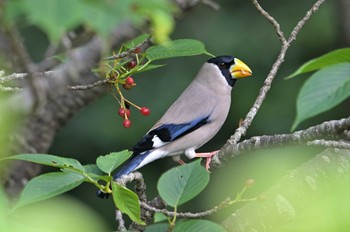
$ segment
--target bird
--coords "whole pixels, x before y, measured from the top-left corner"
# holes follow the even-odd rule
[[[200,157],[207,158],[206,169],[208,170],[211,157],[215,155],[218,151],[202,153],[197,153],[194,151],[203,145],[216,135],[226,120],[231,104],[231,91],[237,79],[246,77],[252,75],[252,71],[243,61],[228,55],[213,57],[203,64],[194,80],[190,84],[159,120],[155,124],[132,149],[133,153],[131,160],[114,175],[114,179],[118,179],[123,175],[127,175],[136,170],[155,160],[169,156],[175,156],[174,159],[181,163],[184,163],[178,156],[184,154],[189,159]]]
[[[197,153],[196,150],[209,141],[220,130],[228,115],[231,103],[231,91],[237,80],[252,75],[252,71],[244,62],[239,59],[229,55],[224,55],[211,58],[204,63],[194,79],[184,91],[155,124],[131,150],[133,154],[129,161],[113,176],[113,180],[120,179],[123,175],[127,175],[140,168],[158,159],[170,156],[180,163],[185,163],[180,159],[180,155],[184,154],[189,160],[198,157],[206,158],[206,168],[209,172],[211,157],[215,155],[218,151],[207,152],[203,153]],[[104,193],[100,193],[98,197],[105,197]]]

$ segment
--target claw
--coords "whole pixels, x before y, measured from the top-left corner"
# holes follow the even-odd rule
[[[195,157],[200,157],[208,159],[206,161],[206,167],[205,165],[206,170],[210,173],[209,169],[210,167],[210,163],[212,159],[213,156],[217,154],[220,150],[216,150],[216,151],[204,153],[196,153]]]

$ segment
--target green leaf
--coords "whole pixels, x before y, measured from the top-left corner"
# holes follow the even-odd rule
[[[77,173],[67,172],[69,173],[61,172],[53,172],[38,176],[29,181],[26,185],[20,197],[19,201],[15,207],[15,209],[32,203],[48,199],[61,194],[70,190],[80,185],[84,180],[84,176]]]
[[[81,21],[82,12],[81,9],[85,4],[80,0],[70,1],[72,0],[44,0],[46,1],[38,0],[23,0],[23,4],[29,20],[31,23],[35,24],[43,29],[49,36],[53,41],[57,41],[63,34],[65,32],[79,25]]]
[[[217,224],[207,220],[197,219],[193,220],[190,220],[185,222],[177,223],[173,231],[176,232],[214,232],[212,231],[219,232],[226,232],[226,230],[221,226]]]
[[[208,51],[207,52],[203,43],[197,40],[187,39],[178,39],[180,40],[176,40],[165,43],[161,45],[153,46],[147,49],[145,53],[146,53],[146,58],[151,61],[170,58],[177,57],[188,56],[192,56],[196,55],[205,54],[212,56]]]
[[[96,164],[91,164],[87,165],[84,165],[85,174],[86,173],[90,173],[98,176],[105,175],[105,173],[100,170]]]
[[[125,150],[124,151],[118,152],[114,152],[107,155],[98,157],[96,161],[97,166],[104,172],[109,174],[127,160],[131,157],[132,153],[131,151]]]
[[[79,170],[84,171],[84,168],[78,160],[70,158],[66,158],[47,154],[21,154],[19,155],[12,156],[1,159],[0,160],[0,161],[4,160],[13,159],[27,161],[41,164],[58,168],[66,168],[75,169]]]
[[[162,175],[159,180],[157,185],[158,191],[162,199],[167,202],[168,205],[175,207],[184,203],[190,200],[198,194],[205,188],[209,181],[209,173],[200,164],[200,160],[171,169]]]
[[[287,77],[286,79],[288,79],[307,72],[318,70],[325,67],[336,64],[341,63],[350,62],[350,48],[342,48],[344,49],[339,49],[326,54],[315,59],[311,60],[304,64],[297,70],[292,74]]]
[[[168,220],[168,217],[162,213],[156,212],[154,215],[154,223],[160,222]]]
[[[95,31],[99,33],[103,38],[107,38],[110,34],[113,29],[117,28],[117,27],[125,16],[126,14],[130,13],[129,5],[130,6],[129,1],[113,1],[105,2],[91,1],[85,3],[79,11],[84,15],[82,21]],[[93,20],[90,19],[93,15]]]
[[[112,193],[114,202],[117,208],[123,213],[127,214],[130,218],[133,221],[139,223],[137,224],[145,225],[145,224],[140,218],[140,207],[139,200],[136,194],[130,190],[122,186],[117,184],[114,182],[112,182]]]
[[[156,65],[150,64],[149,63],[146,67],[139,71],[138,69],[137,73],[139,73],[152,70],[155,69],[165,66],[165,64]]]
[[[297,125],[306,119],[319,114],[337,105],[350,96],[350,63],[341,63],[322,69],[318,71],[314,74],[305,82],[300,91],[297,100],[297,115],[292,127],[293,131],[297,126]]]
[[[153,10],[152,14],[150,15],[151,19],[151,22],[153,26],[153,34],[155,42],[159,44],[164,43],[170,41],[169,35],[173,30],[174,24],[174,20],[172,15],[164,11],[160,10]]]
[[[156,43],[161,43],[169,41],[169,35],[173,30],[175,23],[172,16],[178,12],[178,8],[172,1],[156,0],[146,0],[148,1],[140,0],[133,0],[135,5],[137,5],[137,10],[133,12],[132,16],[141,15],[145,17],[150,23],[152,29],[152,33],[153,39]],[[131,18],[134,23],[136,21]],[[140,23],[137,24],[141,25]]]
[[[143,34],[131,40],[124,44],[124,48],[125,47],[129,49],[134,47],[142,42],[147,38],[151,36],[150,35],[146,33],[144,34]]]
[[[169,225],[168,223],[158,223],[154,224],[147,226],[145,232],[161,232],[168,231]]]
[[[6,211],[9,204],[8,196],[6,195],[4,190],[1,184],[0,189],[0,217],[1,219],[4,215]]]
[[[107,176],[104,172],[99,169],[97,165],[93,164],[89,164],[91,165],[84,165],[85,174],[89,176],[91,178],[96,181],[101,180],[103,180],[107,182],[111,181],[111,176]]]

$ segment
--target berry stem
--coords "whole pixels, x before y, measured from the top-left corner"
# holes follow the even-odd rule
[[[116,86],[115,84],[118,93],[120,96],[120,101],[118,100],[119,103],[121,107],[125,109],[126,108],[125,105],[125,100],[126,100],[121,91],[118,83],[116,83]],[[127,118],[127,117],[125,114],[126,118]]]
[[[150,60],[148,61],[144,64],[137,70],[138,72],[141,71],[148,66],[151,62]]]
[[[138,65],[139,63],[139,58],[137,53],[136,55],[136,61]]]
[[[139,110],[141,109],[141,107],[126,99],[126,98],[122,99],[127,102],[131,105]]]

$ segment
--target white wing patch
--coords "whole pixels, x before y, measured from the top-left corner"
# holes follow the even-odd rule
[[[157,148],[162,146],[168,143],[169,142],[164,142],[156,135],[154,135],[152,139],[153,144],[153,148]]]

